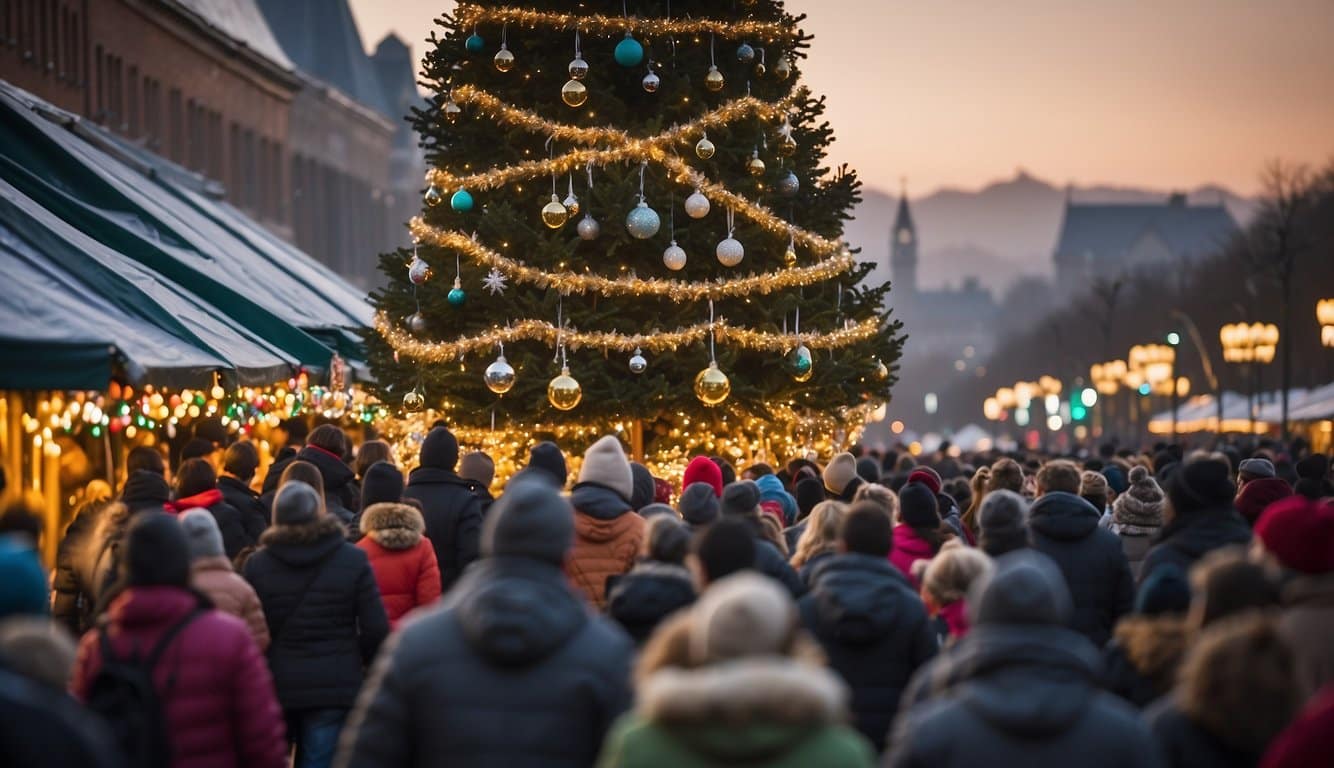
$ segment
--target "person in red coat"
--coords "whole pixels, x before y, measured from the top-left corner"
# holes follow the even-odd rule
[[[415,608],[433,603],[441,596],[440,574],[433,546],[424,536],[425,524],[421,513],[413,507],[403,503],[381,502],[368,507],[361,513],[360,526],[363,538],[355,545],[367,553],[391,628],[397,627],[399,620]]]
[[[85,703],[102,666],[101,634],[106,631],[112,651],[119,659],[147,653],[167,631],[195,613],[163,651],[153,675],[167,725],[173,768],[281,768],[287,765],[287,749],[282,716],[267,665],[243,620],[213,609],[206,599],[189,588],[191,571],[186,536],[175,519],[161,512],[144,512],[131,523],[121,567],[119,591],[110,602],[101,626],[82,637],[71,683],[71,694]]]

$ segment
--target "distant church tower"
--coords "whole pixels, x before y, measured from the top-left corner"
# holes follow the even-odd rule
[[[917,293],[918,239],[908,203],[905,180],[903,186],[897,213],[891,233],[891,267],[894,293],[904,301]]]

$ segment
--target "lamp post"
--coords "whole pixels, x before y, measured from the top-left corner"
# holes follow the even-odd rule
[[[1255,434],[1255,403],[1260,387],[1260,367],[1269,364],[1274,360],[1279,339],[1279,329],[1273,324],[1239,322],[1225,325],[1220,330],[1220,341],[1223,347],[1225,362],[1249,366],[1250,390],[1247,397],[1251,424],[1251,433]]]
[[[1170,384],[1175,378],[1175,348],[1165,344],[1134,345],[1129,352],[1128,361],[1129,368],[1142,374],[1141,384],[1147,384],[1150,393],[1173,395],[1174,389]],[[1175,421],[1174,419],[1173,430],[1175,438]]]

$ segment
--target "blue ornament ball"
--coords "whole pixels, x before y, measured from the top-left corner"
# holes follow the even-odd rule
[[[655,235],[659,231],[661,222],[658,213],[644,202],[640,202],[626,217],[626,228],[632,236],[638,239],[647,239]]]
[[[447,293],[447,300],[450,305],[455,307],[459,307],[463,305],[466,299],[466,292],[460,287],[454,287]]]
[[[474,205],[474,200],[472,194],[465,189],[460,189],[453,193],[450,199],[450,204],[452,209],[457,212],[466,212],[471,211]]]
[[[614,50],[614,57],[616,62],[623,67],[635,67],[640,65],[644,58],[644,49],[642,44],[628,32],[623,39],[617,44]]]
[[[471,53],[481,53],[485,48],[485,40],[475,32],[466,39],[465,46],[466,50]]]

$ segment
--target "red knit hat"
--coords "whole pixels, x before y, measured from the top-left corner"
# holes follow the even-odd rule
[[[687,466],[683,474],[682,489],[689,487],[692,483],[701,482],[708,484],[713,488],[716,496],[721,497],[723,486],[721,470],[708,456],[696,456]]]
[[[927,486],[931,490],[933,494],[940,494],[942,486],[942,480],[939,474],[934,470],[928,467],[919,467],[910,474],[907,481],[909,483],[919,483]]]
[[[1261,515],[1254,528],[1254,533],[1263,543],[1266,550],[1273,554],[1284,567],[1297,572],[1310,575],[1334,572],[1334,502],[1309,500],[1304,497],[1295,496],[1271,504]]]

